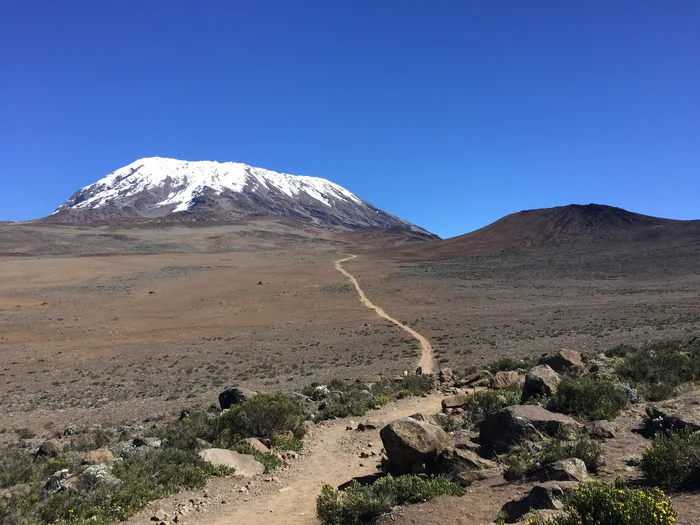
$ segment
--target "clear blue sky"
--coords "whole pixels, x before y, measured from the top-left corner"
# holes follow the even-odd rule
[[[0,13],[0,220],[22,220],[49,214],[77,189],[143,156],[165,156],[191,160],[234,160],[284,172],[326,177],[376,205],[446,237],[470,231],[518,209],[593,202],[617,205],[637,212],[682,219],[700,218],[700,0],[556,0],[410,1],[406,0],[298,1],[33,1],[4,1]]]

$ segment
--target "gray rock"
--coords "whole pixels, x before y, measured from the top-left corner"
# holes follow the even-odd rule
[[[216,466],[223,466],[233,468],[237,477],[248,478],[264,473],[264,466],[256,460],[251,455],[243,454],[227,449],[210,448],[199,452],[198,454],[203,460]]]
[[[700,431],[700,391],[691,391],[673,399],[656,404],[646,406],[646,413],[652,423],[654,431],[675,431],[687,429],[693,432]]]
[[[487,418],[480,426],[480,442],[483,448],[488,452],[502,453],[507,451],[513,446],[527,441],[534,442],[541,441],[544,436],[556,437],[555,436],[571,434],[581,426],[571,417],[565,415],[551,412],[541,407],[533,405],[515,405],[503,409]]]
[[[544,466],[541,473],[538,476],[541,481],[583,481],[588,478],[588,472],[584,462],[578,458],[569,458]]]
[[[109,466],[102,464],[99,464],[90,466],[84,470],[80,477],[80,490],[84,492],[88,492],[99,489],[114,489],[120,486],[122,481],[117,478],[113,475]]]
[[[257,438],[248,438],[244,440],[251,448],[253,450],[257,453],[269,453],[270,449],[265,445]]]
[[[439,427],[409,418],[403,418],[393,422],[381,429],[380,434],[389,462],[395,470],[402,472],[411,472],[415,463],[435,463],[437,456],[451,445],[450,436]]]
[[[495,389],[502,389],[507,388],[513,385],[520,383],[521,379],[520,375],[515,371],[499,371],[492,378],[490,386]]]
[[[39,501],[43,501],[51,496],[61,492],[66,492],[75,490],[75,487],[70,480],[70,474],[68,469],[64,469],[53,473],[42,487],[39,494]]]
[[[550,396],[554,395],[561,380],[561,376],[548,365],[538,365],[529,371],[526,377],[522,395],[522,402],[525,402],[534,396],[540,395],[545,396]]]
[[[545,482],[534,486],[527,495],[520,499],[511,501],[507,503],[502,507],[500,515],[505,523],[516,523],[524,516],[534,510],[544,509],[561,510],[564,505],[563,501],[566,494],[572,490],[578,484],[574,482]]]
[[[53,458],[57,457],[61,453],[63,452],[63,446],[61,442],[55,439],[49,439],[51,440],[44,441],[39,448],[37,455],[42,456]]]
[[[440,383],[448,383],[453,381],[454,377],[454,376],[453,372],[451,368],[446,367],[439,370],[438,378]]]
[[[469,402],[472,397],[472,394],[460,393],[455,395],[446,397],[442,400],[442,406],[443,410],[458,408],[464,406]]]
[[[606,439],[611,439],[615,437],[615,432],[613,426],[609,421],[603,420],[599,420],[588,423],[585,427],[586,432],[590,437],[601,440]]]
[[[496,464],[488,460],[482,458],[476,453],[465,449],[454,448],[445,450],[438,456],[436,470],[439,473],[444,475],[449,479],[458,483],[463,486],[467,486],[473,482],[486,478],[483,471],[496,468]]]
[[[580,352],[565,349],[558,352],[544,356],[538,362],[539,365],[547,365],[552,368],[555,372],[562,373],[571,373],[575,371],[585,372],[585,365],[581,358]]]
[[[234,405],[242,404],[247,400],[257,395],[257,392],[241,387],[230,387],[227,388],[219,394],[219,404],[222,410],[225,410]]]
[[[311,399],[315,401],[321,401],[325,399],[330,395],[330,391],[326,385],[319,385],[312,391]]]

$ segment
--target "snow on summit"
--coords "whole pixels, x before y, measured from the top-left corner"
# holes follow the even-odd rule
[[[186,211],[191,205],[193,199],[207,189],[220,193],[226,190],[241,192],[250,184],[278,190],[291,198],[304,193],[327,206],[332,206],[328,197],[347,199],[360,203],[360,199],[344,188],[325,179],[314,177],[290,175],[254,167],[241,163],[230,162],[198,161],[192,162],[166,158],[153,157],[141,159],[119,169],[93,184],[85,187],[84,191],[97,190],[93,196],[73,205],[72,208],[97,208],[105,205],[116,198],[133,196],[143,191],[168,185],[176,188],[159,205],[164,206],[176,205],[171,211]]]
[[[387,228],[398,227],[428,234],[430,233],[373,206],[339,185],[323,178],[285,174],[236,162],[188,161],[157,157],[138,160],[115,171],[78,191],[53,213],[57,216],[93,218],[100,221],[119,220],[134,218],[158,218],[176,214],[177,220],[228,220],[265,215],[276,215],[314,224],[352,229],[373,226]]]

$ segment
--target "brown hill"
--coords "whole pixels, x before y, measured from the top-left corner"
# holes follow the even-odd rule
[[[414,256],[420,258],[444,258],[491,254],[506,252],[534,250],[540,248],[573,245],[593,245],[670,241],[700,241],[700,220],[684,221],[659,218],[633,213],[620,208],[595,204],[575,205],[522,211],[507,216],[485,227],[470,233],[402,252],[402,256]]]

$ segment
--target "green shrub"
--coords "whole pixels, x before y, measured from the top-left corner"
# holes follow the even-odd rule
[[[395,506],[426,501],[440,495],[453,495],[460,496],[464,495],[464,489],[458,485],[443,478],[424,479],[411,475],[396,477],[389,475],[379,479],[370,485],[361,486],[356,480],[347,490],[339,491],[326,484],[317,499],[317,516],[322,525],[359,525],[373,523],[376,518],[385,513]]]
[[[278,468],[282,464],[276,453],[270,452],[267,453],[255,453],[254,455],[255,459],[265,467],[264,473],[268,473],[272,472]]]
[[[249,437],[270,438],[290,433],[299,438],[303,436],[305,431],[304,422],[304,413],[301,407],[294,399],[282,394],[258,394],[240,405],[236,405],[223,413],[216,420],[217,435],[225,431],[231,434],[237,434],[243,437]]]
[[[571,458],[577,458],[582,460],[590,472],[596,472],[602,464],[601,459],[603,449],[600,443],[583,434],[579,434],[574,441],[565,441],[557,439],[548,440],[542,444],[542,448],[537,452],[529,448],[521,448],[506,458],[506,469],[504,473],[506,479],[519,479],[526,478],[534,474],[544,465],[550,464],[560,460]]]
[[[543,464],[553,463],[560,460],[570,458],[576,458],[580,459],[585,463],[586,467],[589,472],[596,472],[602,464],[601,459],[603,449],[601,444],[585,435],[581,434],[574,441],[563,441],[555,439],[545,442],[539,454],[539,461]]]
[[[643,396],[652,401],[657,401],[675,396],[680,385],[697,381],[700,376],[700,338],[694,338],[688,341],[668,341],[652,343],[641,347],[624,347],[624,353],[619,347],[613,351],[615,355],[624,354],[624,357],[617,366],[617,374],[633,382]]]
[[[77,466],[65,456],[56,458],[40,457],[36,458],[25,449],[19,447],[14,445],[9,445],[0,449],[0,488],[10,487],[20,484],[37,482],[45,479],[56,471],[66,468],[72,468]]]
[[[281,450],[300,451],[303,447],[303,442],[300,438],[292,437],[277,436],[273,436],[271,440],[271,447],[277,450]]]
[[[645,490],[638,490],[627,488],[619,478],[616,482],[603,482],[595,481],[582,483],[576,487],[568,498],[563,514],[549,519],[541,519],[533,518],[528,521],[528,525],[673,525],[676,515],[672,503],[668,500],[663,492],[657,489]]]
[[[606,419],[611,420],[616,417],[628,402],[628,394],[624,387],[617,382],[600,379],[578,378],[564,378],[558,386],[555,398],[558,408],[563,412],[592,420]]]
[[[329,382],[328,387],[331,393],[324,402],[317,415],[319,420],[347,417],[351,416],[358,417],[364,416],[368,411],[376,409],[393,400],[424,395],[431,391],[434,386],[434,379],[428,375],[422,376],[410,376],[397,380],[382,380],[370,385],[360,382],[348,383],[336,379]],[[306,387],[301,391],[307,395],[311,395],[317,383],[312,383],[312,386]]]
[[[438,426],[439,426],[446,432],[452,432],[462,428],[462,421],[454,416],[443,414],[435,414],[433,417]]]
[[[468,403],[463,408],[464,427],[468,428],[476,428],[483,420],[507,406],[519,404],[522,394],[522,385],[516,384],[501,390],[489,390],[477,392],[469,398]]]
[[[654,483],[668,490],[689,489],[700,488],[700,434],[694,434],[685,430],[680,432],[668,435],[658,434],[654,437],[652,445],[644,452],[642,457],[641,468],[645,475]]]
[[[42,502],[37,498],[43,479],[33,482],[31,493],[0,500],[0,523],[11,525],[40,524],[87,523],[101,525],[117,520],[125,520],[142,508],[150,501],[172,494],[183,488],[202,488],[210,476],[229,474],[231,469],[215,467],[199,458],[195,452],[170,449],[160,449],[137,455],[113,465],[113,474],[122,481],[121,485],[112,489],[102,488],[88,493],[68,492],[58,493]]]
[[[515,358],[508,356],[504,356],[491,363],[486,368],[490,373],[494,374],[500,371],[505,371],[528,370],[535,366],[537,360],[534,358]]]

